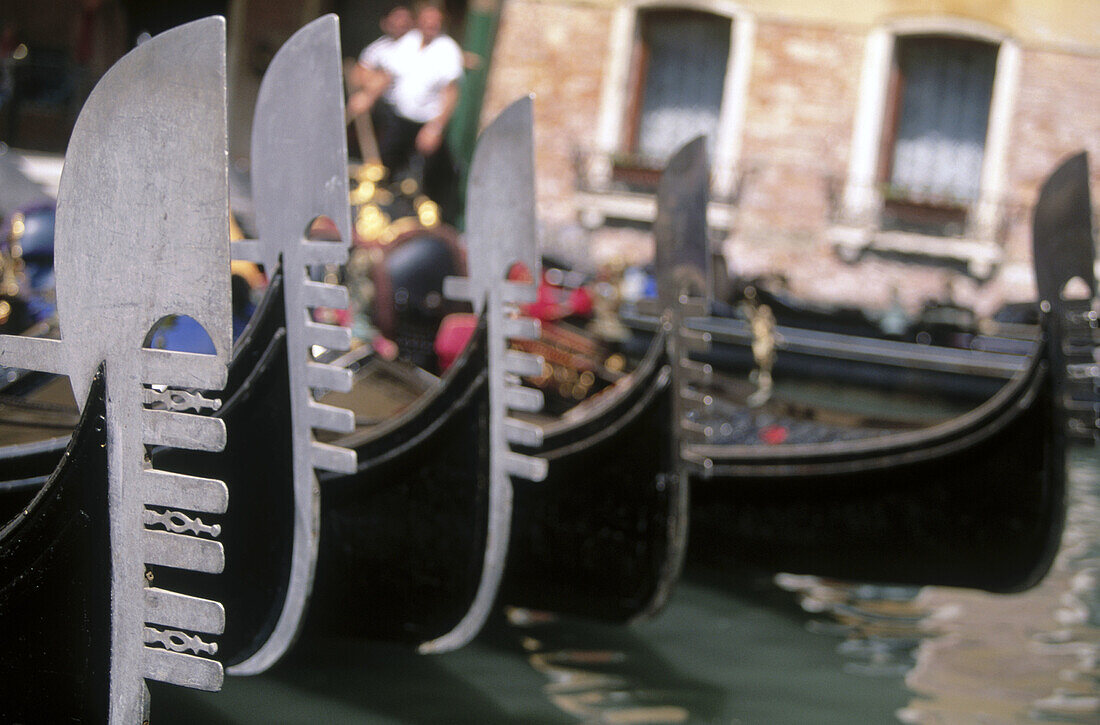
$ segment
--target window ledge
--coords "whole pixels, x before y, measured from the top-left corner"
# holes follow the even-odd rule
[[[618,191],[589,191],[576,191],[575,204],[581,224],[587,229],[591,230],[601,227],[609,220],[648,223],[652,223],[656,216],[656,197],[652,194]],[[735,214],[735,207],[731,204],[711,201],[708,206],[708,224],[712,229],[728,231],[732,228]]]
[[[973,237],[940,237],[900,231],[884,231],[871,228],[838,225],[829,228],[828,237],[838,255],[846,261],[853,262],[866,251],[890,252],[932,258],[959,260],[967,265],[968,273],[979,279],[988,279],[1003,260],[1003,249],[992,240]]]

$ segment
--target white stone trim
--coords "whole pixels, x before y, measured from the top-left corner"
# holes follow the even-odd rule
[[[849,168],[844,195],[844,219],[864,221],[879,203],[875,186],[878,161],[881,146],[890,68],[894,47],[894,34],[881,26],[872,30],[866,39],[857,110],[850,147]]]
[[[713,177],[712,182],[714,195],[720,199],[727,199],[732,196],[737,177],[736,170],[740,160],[743,135],[746,118],[746,102],[752,67],[752,59],[755,49],[756,19],[752,15],[744,14],[733,19],[732,53],[728,62],[718,127],[714,147]]]
[[[610,180],[610,156],[621,150],[630,77],[631,59],[638,33],[637,19],[639,12],[649,9],[675,9],[696,10],[729,18],[732,24],[731,44],[723,90],[717,133],[714,143],[714,171],[713,192],[720,198],[726,198],[732,191],[737,176],[736,169],[740,157],[745,117],[745,107],[754,49],[756,21],[753,15],[729,0],[624,0],[615,9],[602,85],[597,126],[597,150],[609,168],[594,171],[593,180]]]
[[[1022,54],[1018,43],[1010,38],[1001,42],[996,65],[985,150],[980,182],[980,197],[975,216],[976,229],[981,237],[991,238],[996,231],[995,227],[1002,213],[1002,203],[1007,184],[1007,155],[1011,134],[1011,122],[1018,92]]]

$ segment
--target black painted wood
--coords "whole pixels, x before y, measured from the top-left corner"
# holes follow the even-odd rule
[[[396,419],[370,432],[338,442],[358,450],[359,472],[350,476],[327,474],[322,477],[322,522],[321,547],[308,626],[311,633],[397,640],[416,644],[441,636],[455,627],[471,606],[480,579],[486,543],[489,505],[488,387],[486,374],[485,329],[482,323],[469,346],[443,378],[440,386]]]
[[[107,722],[109,692],[110,559],[104,379],[101,371],[93,383],[82,417],[60,466],[29,504],[0,530],[0,658],[0,722]]]
[[[547,479],[537,483],[514,479],[515,507],[508,561],[499,603],[611,621],[627,621],[647,611],[660,594],[663,572],[673,565],[670,541],[672,517],[676,516],[675,461],[671,432],[671,390],[664,336],[657,339],[626,389],[609,389],[607,405],[596,398],[592,412],[565,426],[552,426],[540,448],[524,448],[520,451],[549,459]]]
[[[225,569],[219,576],[162,567],[149,567],[158,586],[221,602],[226,609],[226,629],[218,639],[220,660],[227,666],[241,662],[256,652],[268,639],[282,610],[288,584],[296,507],[293,490],[292,434],[285,326],[285,307],[281,275],[276,275],[250,324],[236,344],[221,408],[216,414],[227,424],[227,445],[223,452],[212,453],[165,448],[153,452],[153,464],[160,469],[223,480],[229,489],[229,509],[221,516],[204,515],[202,520],[223,525],[219,539],[225,549]]]

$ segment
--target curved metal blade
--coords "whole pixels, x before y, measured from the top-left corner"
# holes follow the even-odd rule
[[[530,97],[513,102],[481,134],[472,162],[467,195],[467,238],[469,279],[450,286],[485,316],[487,324],[489,405],[489,521],[481,575],[475,597],[464,617],[451,631],[420,646],[421,653],[450,651],[470,641],[484,625],[495,601],[504,569],[512,521],[512,476],[538,482],[547,475],[547,461],[512,451],[510,443],[541,432],[509,416],[509,408],[517,403],[534,412],[542,407],[542,395],[513,383],[512,378],[540,373],[544,362],[539,356],[508,349],[508,338],[538,336],[537,321],[515,316],[515,304],[534,301],[540,270],[536,240],[532,101]],[[523,264],[533,277],[529,282],[505,281],[514,263]]]
[[[535,243],[536,236],[532,99],[528,97],[513,102],[482,132],[475,150],[468,179],[466,213],[466,237],[469,254],[468,268],[471,288],[471,301],[476,312],[481,312],[486,298],[492,289],[499,287],[515,263],[522,263],[537,281],[539,260]]]
[[[351,241],[346,138],[338,18],[330,13],[299,29],[275,54],[261,84],[254,115],[251,150],[251,182],[263,263],[269,274],[275,269],[282,254],[286,268],[304,268],[311,263],[302,244],[311,221],[322,214],[333,220],[346,247]]]
[[[1043,183],[1033,214],[1033,232],[1032,247],[1036,279],[1040,300],[1054,304],[1058,301],[1065,286],[1072,279],[1081,278],[1095,297],[1096,291],[1094,264],[1095,256],[1087,153],[1081,152],[1064,161]]]
[[[347,258],[351,232],[341,59],[337,16],[328,14],[301,28],[276,53],[262,81],[254,118],[252,149],[252,186],[259,238],[259,258],[269,275],[281,264],[283,269],[294,467],[293,479],[296,514],[287,587],[275,626],[265,642],[246,659],[230,668],[232,674],[257,674],[279,660],[298,634],[312,588],[320,528],[320,494],[315,468],[350,473],[356,471],[356,452],[314,441],[313,427],[351,433],[355,423],[352,412],[315,402],[312,387],[351,388],[349,371],[311,361],[310,349],[314,344],[345,351],[350,345],[349,329],[310,321],[309,307],[346,305],[346,290],[334,285],[307,282],[306,267],[315,264],[342,264]],[[311,223],[322,214],[335,222],[342,242],[315,242],[305,239]]]
[[[226,156],[225,57],[224,19],[208,18],[168,31],[133,50],[111,68],[90,95],[77,120],[66,155],[57,202],[55,260],[62,357],[77,400],[83,402],[100,361],[136,356],[149,329],[167,314],[189,315],[202,325],[214,343],[217,359],[224,367],[231,349],[228,186]]]
[[[150,600],[144,571],[147,563],[216,574],[224,566],[224,552],[213,528],[208,538],[167,530],[165,514],[196,523],[182,512],[155,513],[145,506],[182,503],[192,511],[224,512],[227,492],[221,482],[152,470],[143,456],[147,444],[215,451],[225,446],[224,421],[175,409],[157,410],[144,407],[144,383],[211,388],[224,385],[231,342],[226,112],[225,25],[223,18],[207,18],[163,33],[127,54],[98,82],[77,119],[60,183],[57,207],[55,261],[61,341],[40,341],[44,368],[68,374],[78,402],[85,400],[95,371],[105,361],[107,396],[106,427],[110,549],[110,638],[109,723],[130,723],[148,719],[146,678],[204,689],[220,689],[222,665],[209,657],[217,648],[199,637],[199,632],[221,633],[224,620],[221,604],[163,590]],[[142,349],[151,326],[168,314],[188,315],[202,325],[215,345],[215,356]]]
[[[659,296],[662,309],[669,309],[685,293],[696,298],[708,295],[708,278],[707,207],[709,195],[709,170],[704,137],[699,136],[683,146],[673,155],[660,179],[657,194],[657,214],[653,226],[655,241],[655,263]]]

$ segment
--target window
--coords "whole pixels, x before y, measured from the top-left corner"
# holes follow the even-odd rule
[[[641,14],[639,42],[635,50],[633,94],[629,107],[627,151],[635,154],[652,166],[661,168],[677,147],[701,134],[706,135],[711,145],[717,132],[731,39],[731,24],[729,19],[698,11],[653,10]]]
[[[1021,59],[1018,43],[995,28],[964,19],[925,17],[895,20],[889,26],[873,29],[867,40],[856,120],[853,129],[848,175],[829,235],[841,256],[854,260],[865,248],[957,259],[967,263],[973,275],[984,278],[1001,259],[1000,243],[1007,229],[1005,208],[1006,160]]]
[[[978,199],[998,46],[984,42],[932,36],[908,36],[896,41],[888,94],[881,180],[885,185],[884,226],[939,233],[961,233],[967,207]]]
[[[661,169],[678,146],[701,134],[707,136],[712,170],[710,218],[716,228],[730,229],[736,192],[745,104],[755,37],[756,18],[733,0],[616,0],[601,93],[594,147],[576,148],[577,176],[576,206],[581,223],[592,229],[610,220],[649,223],[655,216],[654,193]]]

